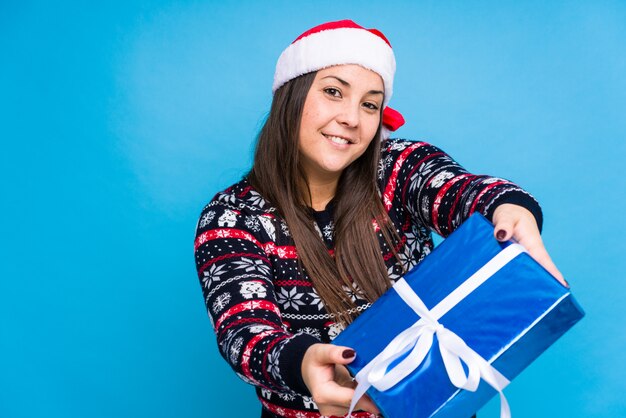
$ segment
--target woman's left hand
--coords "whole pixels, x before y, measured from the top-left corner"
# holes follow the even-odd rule
[[[521,206],[513,204],[501,204],[495,210],[493,216],[494,230],[494,234],[497,240],[502,241],[512,239],[525,247],[529,254],[561,283],[568,288],[569,286],[553,262],[545,248],[535,219],[531,212]]]

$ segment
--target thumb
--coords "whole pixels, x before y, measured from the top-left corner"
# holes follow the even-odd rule
[[[502,242],[508,240],[512,238],[515,225],[514,220],[512,217],[503,214],[495,218],[494,216],[494,235],[497,240]]]
[[[355,358],[356,354],[355,350],[348,347],[342,346],[337,346],[330,344],[322,344],[317,352],[316,360],[321,363],[328,364],[348,364]]]

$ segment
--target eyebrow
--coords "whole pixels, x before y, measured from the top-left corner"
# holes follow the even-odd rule
[[[338,77],[333,75],[329,75],[322,78],[323,79],[329,78],[333,78],[337,80],[343,85],[347,87],[350,87],[350,83]],[[384,92],[379,90],[371,90],[366,93],[368,94],[377,94],[384,95]]]

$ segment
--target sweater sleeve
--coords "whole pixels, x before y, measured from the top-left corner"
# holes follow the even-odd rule
[[[265,250],[274,243],[264,243],[261,236],[247,227],[249,216],[242,214],[233,207],[213,202],[204,209],[198,222],[194,247],[196,266],[208,313],[216,335],[220,353],[241,379],[249,383],[275,392],[309,394],[300,376],[302,358],[309,346],[320,341],[309,335],[289,333],[281,318],[281,312],[275,296],[273,282],[273,266]]]
[[[425,142],[412,142],[401,140],[389,140],[384,145],[379,175],[384,204],[388,211],[395,205],[402,205],[411,215],[414,221],[421,223],[442,236],[447,236],[453,231],[474,212],[479,212],[491,220],[496,207],[504,203],[511,203],[526,207],[534,216],[541,231],[542,224],[542,211],[534,197],[514,183],[498,177],[471,174],[439,148]]]

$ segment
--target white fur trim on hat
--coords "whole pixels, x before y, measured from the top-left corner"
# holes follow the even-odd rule
[[[355,28],[336,28],[310,34],[296,41],[284,50],[277,62],[272,91],[274,92],[285,83],[301,75],[336,65],[347,64],[356,64],[373,71],[380,75],[383,81],[385,90],[384,107],[389,101],[393,92],[393,82],[396,66],[393,50],[387,42],[375,34],[365,29]]]

